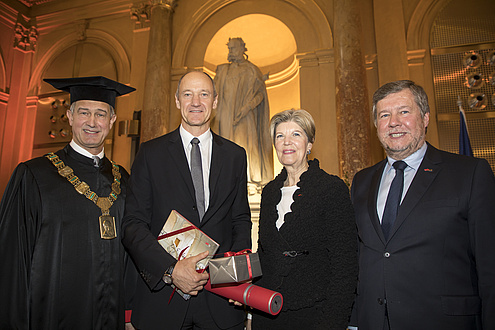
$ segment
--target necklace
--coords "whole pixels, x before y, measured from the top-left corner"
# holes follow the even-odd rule
[[[63,161],[55,154],[52,152],[46,155],[46,156],[58,170],[58,172],[61,176],[66,178],[74,187],[77,192],[95,203],[101,210],[102,214],[99,218],[100,234],[102,239],[112,239],[117,237],[114,217],[110,216],[109,209],[117,198],[121,191],[120,184],[121,175],[119,171],[119,166],[110,160],[112,164],[112,172],[114,180],[112,184],[112,191],[108,197],[99,197],[95,192],[91,191],[89,185],[85,182],[80,180],[74,173],[72,168],[65,165]]]

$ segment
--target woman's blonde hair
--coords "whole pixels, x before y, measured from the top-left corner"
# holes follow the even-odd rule
[[[309,143],[314,143],[315,139],[315,132],[316,130],[314,120],[310,114],[306,110],[302,109],[297,110],[293,109],[289,109],[278,113],[273,116],[270,121],[270,133],[273,144],[275,141],[275,131],[277,127],[280,123],[290,122],[294,122],[299,125],[306,135]]]

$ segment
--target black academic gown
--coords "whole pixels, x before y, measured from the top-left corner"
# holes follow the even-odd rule
[[[0,291],[2,295],[0,302],[0,329],[110,329],[123,328],[124,321],[122,268],[124,252],[120,242],[120,226],[123,213],[128,173],[120,166],[122,192],[109,211],[116,221],[117,238],[109,240],[101,239],[99,225],[100,210],[94,203],[78,193],[66,178],[60,176],[52,163],[45,157],[40,157],[18,165],[12,176],[4,194],[0,207]],[[87,183],[98,196],[109,197],[113,180],[111,162],[105,157],[98,169],[94,167],[91,159],[80,155],[68,145],[56,153],[65,164],[71,167],[79,178]]]

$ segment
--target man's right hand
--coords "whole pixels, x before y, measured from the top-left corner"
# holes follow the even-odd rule
[[[208,256],[208,252],[206,251],[196,256],[186,258],[177,262],[172,273],[172,278],[173,284],[177,287],[183,292],[187,294],[193,295],[197,295],[200,290],[202,290],[204,285],[206,284],[209,277],[209,274],[205,272],[203,273],[198,273],[196,270],[196,263]]]

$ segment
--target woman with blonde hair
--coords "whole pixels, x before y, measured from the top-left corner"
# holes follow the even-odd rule
[[[357,242],[353,208],[350,200],[348,187],[341,179],[320,169],[318,159],[308,160],[315,138],[315,122],[306,110],[286,110],[273,116],[270,123],[270,131],[278,159],[284,167],[280,174],[272,181],[266,185],[262,193],[258,250],[264,275],[255,284],[280,292],[283,296],[283,309],[276,317],[255,311],[252,322],[252,329],[346,329],[349,320],[357,279]]]

